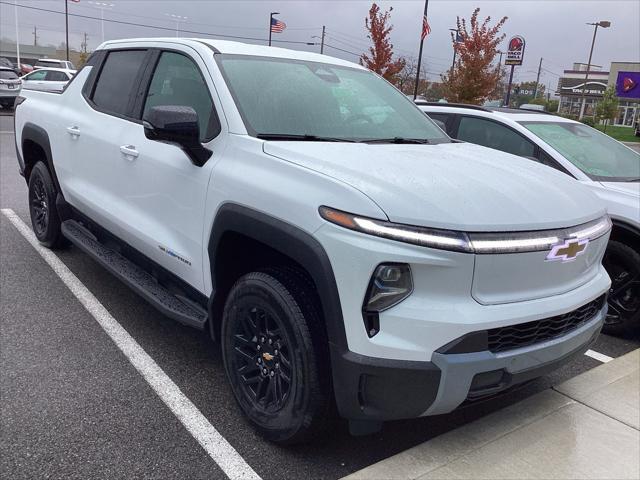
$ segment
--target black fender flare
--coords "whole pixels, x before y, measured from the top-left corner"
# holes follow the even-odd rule
[[[49,137],[46,131],[41,127],[30,122],[26,122],[23,128],[21,140],[21,150],[23,154],[26,141],[35,142],[43,151],[45,155],[45,162],[52,176],[55,185],[58,192],[61,193],[61,189],[54,166],[50,143]],[[24,176],[28,184],[28,182],[27,159],[23,157],[24,165]]]
[[[233,203],[225,203],[219,208],[214,221],[208,244],[212,290],[209,308],[211,316],[213,312],[213,304],[216,300],[216,257],[220,243],[226,232],[240,234],[265,245],[296,262],[306,270],[315,284],[323,311],[331,351],[336,347],[340,351],[347,351],[347,344],[342,312],[338,290],[330,260],[321,244],[311,235],[298,227],[259,211]]]

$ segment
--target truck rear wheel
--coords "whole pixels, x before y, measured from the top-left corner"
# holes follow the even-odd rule
[[[319,325],[320,310],[310,299],[314,298],[307,285],[292,272],[285,269],[275,269],[264,272],[249,273],[238,280],[227,298],[222,321],[222,349],[225,368],[235,396],[242,410],[256,429],[269,440],[280,443],[301,443],[317,436],[328,412],[329,392],[325,381],[328,368],[327,361],[314,346],[311,333],[312,327]]]
[[[604,334],[620,334],[629,333],[635,329],[640,329],[640,254],[629,246],[613,239],[608,245],[603,260],[603,264],[611,279],[612,283],[608,298],[608,312],[603,329]]]
[[[29,208],[32,225],[33,230],[39,242],[45,246],[53,249],[62,247],[66,245],[66,241],[61,232],[61,224],[56,205],[56,200],[57,192],[48,169],[43,162],[37,162],[31,172],[29,179],[28,192]]]

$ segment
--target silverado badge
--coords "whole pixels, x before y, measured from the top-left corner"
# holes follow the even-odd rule
[[[589,242],[588,238],[580,240],[581,239],[572,238],[574,239],[567,239],[553,246],[546,258],[546,261],[559,261],[566,262],[575,260],[577,256],[583,254],[586,250]]]

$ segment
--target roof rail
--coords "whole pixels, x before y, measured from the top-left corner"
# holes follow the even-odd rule
[[[435,106],[442,107],[463,108],[470,109],[488,112],[493,112],[489,109],[481,106],[471,104],[451,103],[432,102],[416,100],[415,103],[420,106]]]

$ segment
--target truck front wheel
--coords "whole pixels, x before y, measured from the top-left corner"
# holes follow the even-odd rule
[[[604,266],[612,280],[608,301],[609,309],[602,332],[609,334],[620,334],[629,333],[640,328],[640,254],[628,245],[612,239],[608,244],[603,261]]]
[[[56,205],[56,189],[49,172],[44,163],[39,161],[33,168],[29,178],[28,192],[29,208],[33,231],[40,243],[49,248],[59,248],[65,245],[66,242],[61,232],[61,224]]]
[[[321,425],[325,424],[329,401],[328,388],[323,376],[328,370],[327,359],[318,353],[323,349],[314,348],[311,331],[319,322],[320,311],[312,300],[313,294],[294,272],[286,269],[275,269],[262,272],[249,273],[238,280],[229,294],[225,305],[222,323],[222,347],[225,369],[235,396],[242,410],[256,429],[270,441],[289,444],[304,442],[317,435]]]

